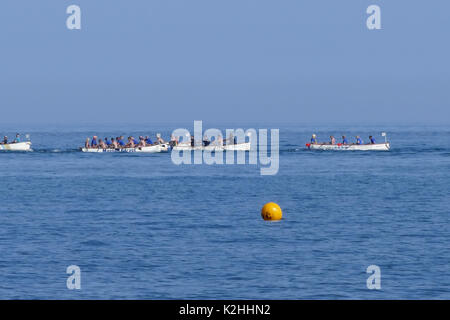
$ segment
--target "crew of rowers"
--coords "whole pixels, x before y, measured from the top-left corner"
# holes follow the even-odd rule
[[[362,138],[361,140],[360,136],[356,136],[356,141],[352,144],[361,145],[363,144]],[[344,145],[349,145],[348,139],[343,134],[341,144]],[[318,142],[315,134],[313,134],[311,140],[311,144],[319,144]],[[334,145],[337,144],[334,136],[330,136],[330,141],[328,144]],[[368,144],[376,144],[376,143],[375,139],[371,136],[369,136],[369,139],[370,143]]]
[[[21,134],[17,133],[15,138],[12,142],[8,142],[8,137],[6,136],[5,135],[3,139],[0,143],[2,145],[18,143],[22,142],[21,141],[20,135]]]
[[[168,143],[172,147],[178,145],[178,140],[176,137],[172,136],[169,142],[164,141],[159,134],[156,136],[156,140],[155,144],[148,136],[140,136],[138,140],[131,136],[129,136],[126,141],[123,136],[107,139],[109,138],[100,139],[96,136],[93,136],[93,138],[87,138],[85,142],[85,148],[111,149],[130,148],[136,148],[150,146],[160,144]],[[229,144],[237,144],[237,138],[230,133],[229,139],[224,139],[220,136],[215,140],[211,140],[205,135],[202,140],[203,147],[212,144],[224,145]],[[191,146],[195,146],[194,136],[191,136]]]
[[[235,146],[238,142],[237,141],[237,136],[234,136],[231,132],[228,139],[223,139],[221,135],[220,134],[217,138],[213,138],[209,139],[207,135],[204,135],[202,142],[203,146],[215,145],[220,146],[230,145],[234,144]],[[191,146],[194,147],[195,143],[195,141],[194,136],[191,136]]]
[[[86,139],[85,144],[85,148],[113,149],[128,148],[144,147],[149,146],[166,143],[158,134],[156,140],[155,144],[148,136],[140,136],[138,140],[131,136],[129,136],[125,142],[124,136],[120,136],[115,138],[113,137],[109,139],[108,138],[100,139],[99,140],[97,136],[93,136],[92,140],[89,138]]]

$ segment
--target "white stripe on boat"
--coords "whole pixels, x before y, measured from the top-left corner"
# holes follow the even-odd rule
[[[139,153],[152,153],[167,152],[169,148],[167,144],[159,144],[161,145],[156,145],[143,147],[127,148],[111,149],[89,148],[81,148],[81,152],[92,153],[115,152]]]
[[[191,150],[199,150],[218,151],[222,151],[226,150],[235,151],[250,151],[251,149],[251,144],[249,141],[248,143],[232,144],[223,146],[219,145],[200,146],[196,146],[192,147],[190,143],[188,144],[177,144],[179,145],[173,147],[173,150],[179,151],[184,150],[188,151]]]

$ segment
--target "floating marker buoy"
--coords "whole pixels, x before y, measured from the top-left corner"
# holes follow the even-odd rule
[[[269,202],[264,205],[261,211],[261,215],[264,220],[281,220],[282,218],[282,211],[278,204],[277,204],[273,202]]]

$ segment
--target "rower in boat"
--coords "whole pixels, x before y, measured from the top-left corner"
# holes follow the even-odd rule
[[[371,136],[369,136],[370,144],[376,144],[376,143],[375,139]]]
[[[5,144],[4,145],[8,144],[8,137],[6,136],[5,135],[1,144]]]
[[[99,141],[99,148],[103,149],[107,149],[107,145],[105,143],[101,138]]]
[[[111,144],[112,148],[117,149],[119,148],[119,146],[115,138],[111,138]]]
[[[227,145],[234,145],[232,144],[236,145],[237,143],[237,136],[235,136],[231,133],[230,132],[229,138],[224,140],[224,146]]]
[[[97,136],[93,136],[93,138],[91,142],[91,148],[98,148],[98,145]]]
[[[153,145],[153,142],[148,135],[147,137],[146,135],[145,139],[145,143],[148,145]]]
[[[312,134],[311,143],[312,144],[317,144],[318,142],[317,141],[316,134]]]
[[[336,144],[336,140],[335,140],[334,136],[330,136],[330,143],[331,145],[335,145]]]
[[[135,146],[134,140],[130,135],[128,138],[128,143],[124,146],[127,148],[134,148]]]
[[[120,149],[121,148],[125,147],[125,142],[123,141],[124,137],[122,136],[118,137],[116,139],[118,143]]]
[[[138,147],[145,147],[146,145],[146,144],[145,140],[143,136],[140,136],[139,139]]]
[[[162,140],[161,134],[158,133],[156,136],[156,140],[157,144],[164,144],[167,142],[165,142],[163,138]]]
[[[178,145],[178,139],[173,135],[171,135],[171,140],[170,138],[169,144],[172,148],[173,147]]]
[[[359,145],[363,144],[362,139],[358,136],[356,136],[356,144]]]
[[[223,139],[221,135],[216,136],[218,137],[212,137],[211,140],[211,144],[215,146],[223,146]]]
[[[90,141],[89,143],[90,138],[86,138],[85,144],[85,148],[88,149],[90,148]]]
[[[17,133],[15,138],[13,142],[14,143],[20,143],[21,142],[20,135],[21,134]]]
[[[105,137],[104,141],[107,147],[109,148],[111,146],[111,142],[109,141],[107,137]]]
[[[203,139],[203,145],[206,146],[210,145],[211,142],[208,138],[206,134]]]
[[[344,134],[342,137],[342,144],[344,145],[348,145],[348,140]]]

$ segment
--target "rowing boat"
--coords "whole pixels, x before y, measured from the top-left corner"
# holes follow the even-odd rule
[[[192,147],[190,144],[186,144],[182,143],[177,145],[173,147],[173,150],[178,151],[190,151],[194,150],[211,151],[227,151],[225,150],[233,151],[250,151],[251,149],[251,144],[252,143],[248,142],[247,143],[243,143],[226,145],[216,145],[200,146],[196,146]]]
[[[160,145],[155,145],[143,147],[127,148],[121,148],[115,149],[111,148],[107,149],[95,148],[81,148],[81,151],[87,153],[93,153],[114,152],[139,153],[154,153],[167,152],[169,148],[170,147],[166,144],[158,144]]]
[[[359,145],[355,144],[350,144],[346,145],[342,144],[334,144],[336,145],[328,144],[306,144],[307,147],[311,150],[342,150],[365,151],[389,151],[390,147],[390,143],[388,142],[384,142],[386,143],[370,144],[363,144]]]
[[[31,149],[31,142],[27,141],[25,142],[16,143],[6,144],[0,144],[0,150],[3,151],[30,151]]]

